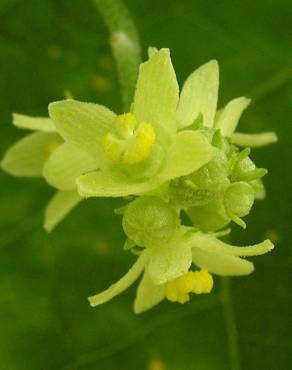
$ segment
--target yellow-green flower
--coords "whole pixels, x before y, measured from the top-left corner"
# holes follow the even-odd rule
[[[272,243],[268,240],[256,245],[247,247],[235,247],[222,242],[213,234],[204,233],[190,227],[181,226],[179,216],[172,206],[159,198],[151,196],[145,196],[136,199],[125,208],[123,219],[123,227],[126,234],[129,239],[125,245],[127,250],[137,245],[144,249],[137,251],[140,255],[138,259],[125,276],[105,291],[89,298],[90,304],[94,306],[104,303],[126,289],[144,272],[143,277],[139,285],[133,310],[138,313],[147,310],[165,298],[171,301],[183,303],[188,302],[190,293],[208,293],[212,290],[213,284],[212,273],[223,276],[247,275],[251,273],[254,268],[252,263],[238,257],[242,257],[264,254],[273,248]],[[202,271],[190,271],[192,263]]]
[[[137,280],[143,272],[143,276],[138,287],[133,310],[138,314],[151,308],[166,298],[173,302],[186,303],[189,299],[189,294],[209,293],[213,286],[212,273],[221,276],[232,276],[247,275],[253,272],[254,268],[253,263],[239,257],[255,256],[263,254],[273,249],[272,243],[268,240],[252,246],[242,247],[236,247],[222,242],[213,235],[193,231],[186,228],[181,230],[172,240],[165,244],[143,250],[137,260],[127,273],[117,282],[104,291],[89,298],[90,304],[96,306],[104,303],[121,293]],[[189,270],[192,263],[202,270],[193,272]]]
[[[154,53],[149,60],[141,65],[131,112],[117,115],[105,107],[97,104],[79,102],[74,100],[66,100],[50,104],[49,111],[58,131],[66,142],[55,151],[46,164],[44,172],[47,181],[61,190],[65,190],[75,182],[76,174],[82,166],[87,173],[78,177],[77,182],[79,193],[84,197],[97,196],[116,196],[138,195],[151,191],[170,180],[193,172],[208,162],[212,157],[213,150],[204,134],[193,130],[184,130],[178,131],[177,116],[177,107],[179,103],[179,88],[168,50],[163,49]],[[210,62],[210,73],[217,69],[217,62]],[[210,103],[210,111],[215,109],[213,99]],[[89,171],[90,166],[100,168],[96,171]],[[189,105],[188,110],[192,111],[193,107]],[[200,90],[196,93],[200,97]],[[69,175],[68,166],[72,175]]]

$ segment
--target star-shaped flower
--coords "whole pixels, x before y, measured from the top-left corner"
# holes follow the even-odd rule
[[[116,196],[139,195],[153,190],[171,179],[186,175],[193,172],[208,162],[212,157],[212,148],[204,134],[193,130],[184,130],[178,131],[177,118],[177,107],[179,103],[179,91],[175,73],[170,59],[169,50],[162,49],[153,54],[150,59],[141,65],[133,104],[132,111],[121,115],[117,115],[105,107],[97,104],[79,102],[74,100],[66,100],[50,104],[49,109],[50,115],[65,143],[55,151],[46,164],[44,172],[48,182],[62,190],[66,190],[76,179],[76,174],[83,165],[85,174],[77,178],[78,189],[81,195],[86,197],[95,196]],[[209,65],[207,75],[217,70],[217,63],[213,60]],[[211,99],[209,117],[212,112],[215,116],[216,102]],[[90,167],[99,167],[99,170],[90,172]],[[207,80],[205,89],[210,89]],[[197,95],[200,100],[200,91],[197,89]],[[189,105],[188,110],[192,111],[193,107]]]
[[[171,301],[183,303],[189,300],[189,293],[209,293],[213,285],[212,274],[223,276],[232,276],[247,275],[253,272],[254,268],[253,263],[239,257],[255,256],[263,254],[273,249],[272,243],[268,240],[252,246],[242,247],[237,247],[224,243],[211,234],[191,231],[186,229],[165,245],[161,245],[154,248],[147,248],[143,251],[129,271],[117,282],[104,291],[89,298],[90,304],[95,307],[108,301],[125,290],[138,279],[144,271],[143,277],[139,284],[134,305],[134,312],[140,313],[151,308],[166,298]],[[202,271],[189,271],[192,263]]]
[[[213,285],[211,273],[223,276],[248,275],[254,270],[253,264],[239,257],[259,255],[270,251],[273,247],[272,243],[268,240],[254,246],[242,247],[234,247],[219,240],[215,235],[201,232],[194,228],[180,225],[179,217],[171,205],[156,197],[147,196],[136,199],[126,208],[123,219],[123,227],[130,241],[126,245],[132,247],[136,245],[144,248],[135,263],[124,277],[105,291],[89,298],[90,304],[94,306],[104,303],[126,289],[144,272],[143,277],[139,285],[133,310],[138,313],[147,310],[165,298],[182,303],[189,301],[189,293],[209,293]],[[192,263],[203,270],[199,271],[189,271]]]

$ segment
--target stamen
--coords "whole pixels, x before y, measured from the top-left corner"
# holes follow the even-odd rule
[[[153,126],[148,123],[137,124],[135,116],[131,113],[127,113],[117,116],[115,123],[115,133],[108,133],[103,136],[101,144],[104,151],[108,158],[113,161],[116,161],[120,159],[125,163],[129,165],[133,165],[141,162],[148,158],[155,140],[155,132]]]
[[[173,280],[166,283],[165,290],[165,294],[167,299],[173,302],[186,303],[190,298],[189,293],[201,294],[206,293],[210,293],[213,287],[213,279],[211,274],[207,270],[203,269],[195,272],[190,271],[178,278]]]
[[[122,145],[119,141],[113,134],[109,133],[107,133],[102,137],[101,144],[104,151],[108,158],[113,161],[117,161],[119,158],[121,154],[122,150]]]
[[[135,117],[132,113],[126,113],[121,115],[117,116],[115,124],[116,130],[116,131],[122,138],[126,139],[132,136],[137,123]]]
[[[148,123],[142,123],[139,127],[135,139],[130,147],[125,153],[123,158],[125,162],[130,165],[136,164],[144,160],[149,156],[152,146],[155,141],[155,133],[154,129],[152,125]]]

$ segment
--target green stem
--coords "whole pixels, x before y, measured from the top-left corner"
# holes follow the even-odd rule
[[[121,0],[92,0],[95,6],[102,16],[105,23],[110,33],[110,42],[113,54],[117,64],[118,75],[120,83],[123,107],[125,111],[129,111],[133,98],[138,74],[139,66],[141,62],[141,50],[139,38],[137,30],[128,10]]]

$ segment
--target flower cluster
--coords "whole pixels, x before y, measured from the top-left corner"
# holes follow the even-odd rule
[[[266,145],[277,140],[275,133],[247,134],[235,132],[240,116],[251,101],[244,97],[237,98],[228,103],[223,109],[217,110],[219,79],[218,65],[216,61],[210,61],[193,72],[186,81],[180,93],[168,49],[158,50],[151,48],[148,60],[140,66],[134,99],[130,112],[116,114],[102,105],[81,102],[71,99],[55,102],[49,105],[50,118],[31,117],[15,114],[13,122],[16,126],[35,131],[19,141],[8,150],[2,162],[2,169],[15,176],[42,176],[58,191],[46,208],[45,227],[50,232],[84,197],[127,197],[127,202],[121,211],[123,228],[127,237],[124,248],[138,255],[137,260],[131,268],[119,281],[103,292],[88,299],[92,306],[102,304],[123,291],[143,274],[139,284],[134,305],[135,312],[142,312],[152,307],[165,298],[173,302],[186,303],[192,294],[210,293],[213,286],[212,274],[225,276],[244,275],[253,272],[253,264],[242,257],[264,254],[274,247],[268,240],[252,246],[236,247],[223,242],[218,238],[229,232],[228,226],[232,221],[245,228],[247,224],[241,219],[250,212],[255,199],[264,197],[264,187],[261,179],[268,171],[257,167],[250,158],[250,147]],[[189,217],[189,224],[183,224],[181,218],[182,213]]]

